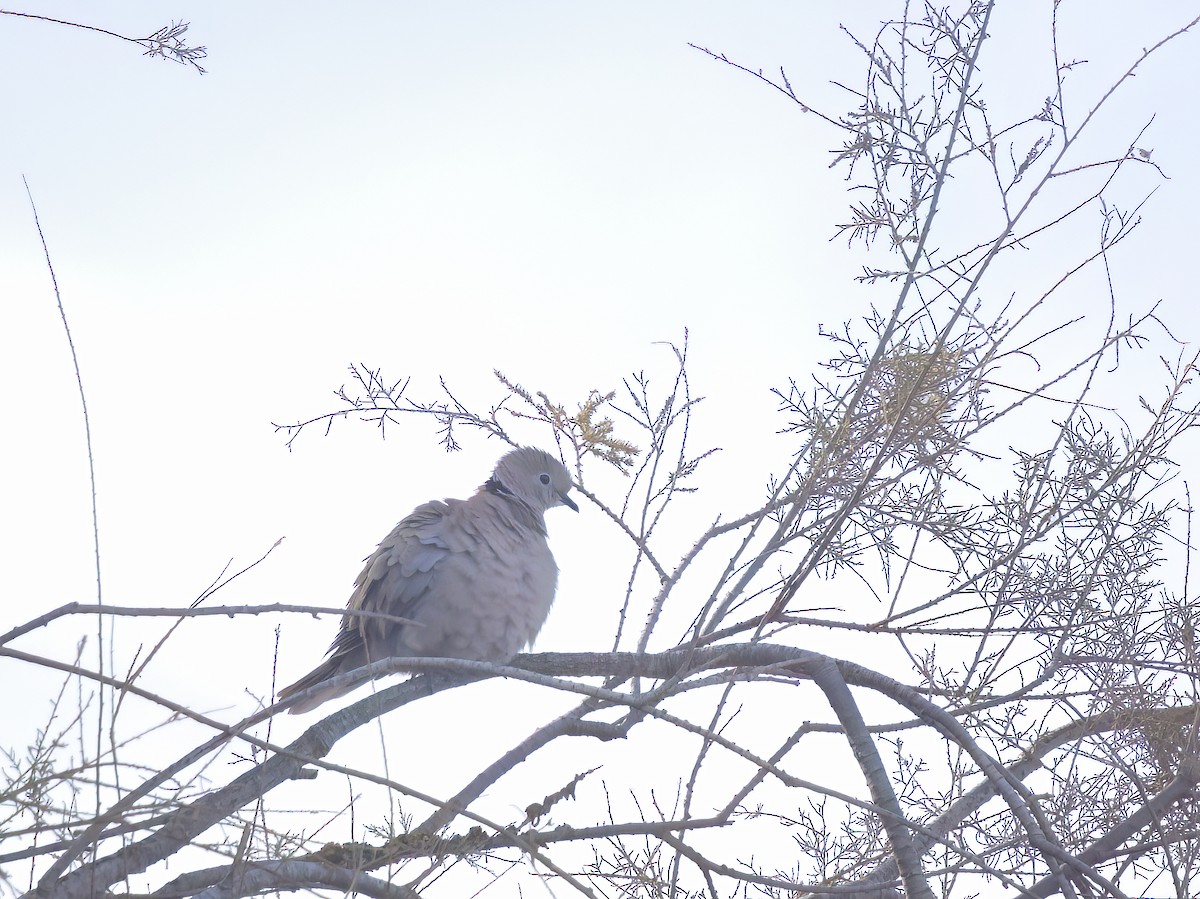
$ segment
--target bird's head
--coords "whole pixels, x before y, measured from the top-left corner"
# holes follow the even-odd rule
[[[542,513],[553,507],[562,505],[578,512],[578,506],[568,495],[573,483],[566,468],[557,458],[542,450],[531,447],[521,447],[508,453],[498,461],[489,484],[498,492],[510,494],[523,502],[537,513]]]

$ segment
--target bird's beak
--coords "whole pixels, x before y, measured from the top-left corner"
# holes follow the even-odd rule
[[[569,496],[564,492],[557,493],[557,495],[562,505],[564,505],[570,508],[575,512],[579,512],[579,508],[575,502],[569,498]]]

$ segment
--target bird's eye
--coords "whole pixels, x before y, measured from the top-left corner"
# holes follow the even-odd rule
[[[551,478],[547,473],[543,473],[539,476],[540,482],[544,485],[549,485],[551,482]]]

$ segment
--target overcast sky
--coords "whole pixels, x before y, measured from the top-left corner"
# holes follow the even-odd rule
[[[852,105],[832,81],[858,85],[864,62],[838,23],[867,38],[898,3],[244,3],[38,3],[21,9],[140,36],[174,19],[191,21],[190,41],[207,45],[206,73],[140,55],[137,47],[93,32],[0,16],[4,138],[0,143],[0,376],[7,407],[0,443],[1,630],[62,604],[96,597],[86,453],[75,376],[21,176],[27,177],[46,234],[83,373],[94,441],[105,601],[121,605],[186,605],[232,560],[240,568],[285,537],[268,561],[217,597],[220,602],[343,604],[362,558],[415,503],[472,491],[504,448],[477,438],[447,457],[424,420],[381,441],[368,426],[341,422],[329,437],[304,434],[290,453],[271,425],[330,411],[349,362],[366,362],[431,394],[440,375],[475,403],[498,399],[492,369],[571,403],[639,368],[668,376],[672,357],[660,344],[690,332],[693,388],[706,397],[695,440],[727,447],[712,476],[747,508],[787,458],[769,387],[807,377],[820,353],[817,323],[837,324],[893,302],[892,292],[853,283],[865,257],[833,237],[848,204],[844,172],[827,167],[839,135],[765,86],[690,49],[690,41],[773,73],[783,66],[799,95],[834,116]],[[1155,303],[1180,339],[1200,337],[1192,270],[1200,183],[1196,173],[1197,38],[1185,37],[1151,61],[1099,121],[1101,137],[1122,148],[1155,115],[1142,141],[1170,179],[1139,175],[1128,196],[1158,188],[1117,267],[1118,291],[1132,313]],[[550,531],[564,575],[540,649],[606,649],[629,555],[597,514],[551,513]],[[196,623],[152,669],[156,687],[203,709],[251,706],[242,689],[269,693],[276,620]],[[1143,4],[1064,2],[1061,55],[1087,61],[1070,75],[1079,113],[1150,44],[1196,14],[1190,3]],[[1000,3],[981,71],[997,108],[1035,113],[1051,86],[1045,2]],[[279,678],[287,683],[313,665],[333,635],[334,620],[285,621]],[[80,625],[63,624],[21,644],[69,660]],[[40,688],[29,690],[32,717],[46,706]],[[0,659],[0,681],[16,677],[17,665]],[[969,214],[971,197],[955,197],[957,215]]]

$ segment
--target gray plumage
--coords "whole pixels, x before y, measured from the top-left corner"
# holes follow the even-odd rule
[[[568,471],[556,458],[539,449],[525,447],[511,451],[499,460],[492,475],[470,499],[424,503],[402,520],[367,559],[348,604],[348,609],[386,613],[406,621],[346,615],[324,663],[279,693],[280,700],[370,662],[392,657],[447,657],[504,663],[533,640],[547,617],[555,592],[558,571],[547,542],[544,512],[560,504],[579,511],[568,495],[572,483]],[[292,714],[302,713],[353,688],[330,687],[291,707]]]

